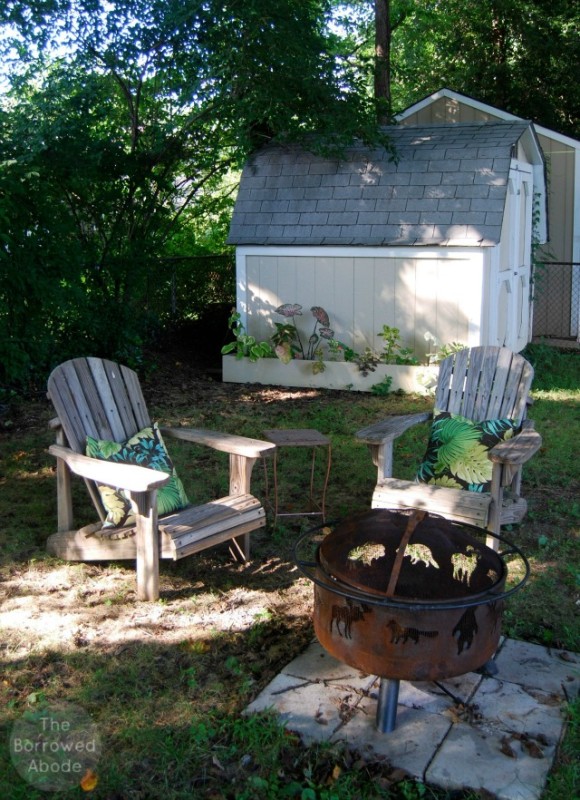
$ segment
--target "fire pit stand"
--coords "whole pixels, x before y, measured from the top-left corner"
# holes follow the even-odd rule
[[[490,533],[420,511],[379,509],[350,517],[334,526],[319,526],[300,537],[295,546],[294,557],[298,569],[314,583],[314,628],[319,641],[331,655],[365,673],[381,677],[376,722],[379,732],[391,732],[395,727],[400,680],[435,681],[464,674],[481,668],[490,660],[497,649],[505,600],[524,585],[529,576],[529,564],[520,550],[501,536],[495,536],[503,550],[495,551],[482,542],[482,536]],[[516,559],[523,575],[516,584],[506,589],[508,555]]]

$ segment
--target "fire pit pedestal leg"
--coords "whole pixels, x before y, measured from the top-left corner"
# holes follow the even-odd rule
[[[379,694],[376,717],[376,726],[380,733],[387,733],[391,732],[395,729],[400,680],[396,679],[391,679],[381,678],[380,683]]]

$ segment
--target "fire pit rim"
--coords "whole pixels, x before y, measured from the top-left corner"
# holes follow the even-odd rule
[[[293,548],[293,560],[300,572],[315,584],[348,599],[377,606],[393,608],[412,612],[463,609],[482,605],[506,599],[522,588],[528,580],[531,571],[529,562],[518,546],[503,536],[487,531],[485,533],[510,549],[495,551],[507,572],[507,567],[503,560],[505,556],[516,555],[524,565],[524,575],[516,585],[499,592],[492,587],[484,592],[468,595],[463,598],[433,601],[414,598],[410,600],[391,598],[359,589],[329,575],[321,564],[319,558],[319,543],[316,547],[316,561],[309,561],[299,558],[299,549],[310,536],[311,540],[325,528],[338,523],[333,521],[328,521],[304,533],[296,541]],[[485,532],[475,526],[461,523],[461,527],[468,529],[481,535]]]

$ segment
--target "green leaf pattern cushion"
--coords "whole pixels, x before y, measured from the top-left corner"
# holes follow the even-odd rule
[[[416,480],[420,482],[453,488],[458,488],[476,492],[487,492],[491,489],[492,463],[488,457],[489,450],[502,441],[512,438],[517,429],[515,423],[509,419],[491,419],[476,423],[459,415],[435,409],[427,451],[417,473]]]
[[[157,491],[158,514],[161,516],[181,509],[189,504],[184,488],[167,451],[156,422],[152,427],[145,428],[123,443],[97,439],[87,436],[86,455],[104,460],[141,466],[159,470],[171,475],[171,480]],[[107,516],[102,528],[112,528],[126,526],[135,524],[135,517],[127,494],[122,490],[99,484],[98,488]]]

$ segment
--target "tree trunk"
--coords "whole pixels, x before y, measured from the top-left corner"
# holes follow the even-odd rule
[[[390,53],[391,37],[390,14],[390,0],[375,0],[375,66],[374,93],[378,108],[378,120],[381,125],[390,123],[391,100],[390,77]]]

